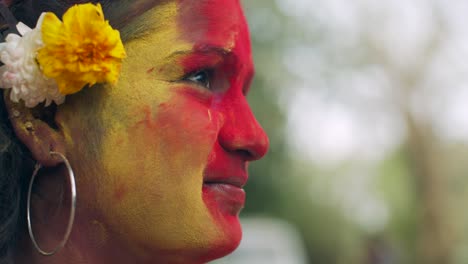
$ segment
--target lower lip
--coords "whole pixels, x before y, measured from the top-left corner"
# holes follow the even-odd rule
[[[245,197],[246,195],[243,189],[233,185],[220,183],[211,183],[209,184],[203,184],[203,191],[205,198],[208,198],[211,202],[216,204],[222,212],[237,216],[241,210],[244,206],[245,202]]]

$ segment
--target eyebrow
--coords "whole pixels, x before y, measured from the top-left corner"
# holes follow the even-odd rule
[[[230,50],[220,46],[208,45],[203,45],[190,50],[181,50],[175,51],[165,58],[168,59],[172,59],[181,56],[195,54],[215,54],[221,57],[226,58],[232,55],[237,62],[238,60],[238,56]],[[250,90],[255,74],[255,67],[249,67],[246,74],[247,77],[244,85],[242,88],[243,94],[246,95]]]
[[[197,54],[214,54],[218,55],[222,57],[227,57],[231,55],[235,55],[231,51],[223,47],[210,45],[202,45],[204,46],[193,48],[195,49],[187,50],[179,50],[172,53],[168,56],[167,55],[166,59],[170,59],[176,57],[184,55]]]

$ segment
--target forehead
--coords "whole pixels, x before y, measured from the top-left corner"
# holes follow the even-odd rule
[[[196,41],[204,39],[208,41],[222,43],[228,39],[232,41],[235,36],[241,33],[246,26],[245,20],[242,11],[239,1],[235,0],[179,0],[179,25],[189,39]]]
[[[138,26],[134,26],[127,29],[133,32],[148,29],[156,29],[156,31],[165,31],[163,24],[167,26],[168,20],[176,19],[177,28],[183,40],[193,43],[204,42],[206,45],[228,47],[232,48],[236,45],[244,45],[250,52],[250,38],[247,24],[239,0],[133,0],[132,4],[130,4],[118,9],[122,14],[116,14],[116,10],[110,8],[108,11],[115,21],[111,24],[118,24],[118,21],[133,21],[135,15],[139,14],[140,18],[136,18]],[[126,33],[125,25],[122,27],[118,27]],[[176,6],[175,10],[167,7]],[[130,22],[131,25],[136,23]]]
[[[187,41],[193,44],[195,50],[199,49],[203,50],[206,47],[218,47],[229,52],[232,56],[230,71],[241,79],[245,78],[250,79],[253,73],[254,69],[251,51],[251,43],[248,28],[241,5],[239,0],[178,0],[179,5],[178,12],[178,26],[181,31],[181,36]]]
[[[139,60],[166,63],[166,59],[172,58],[171,54],[176,54],[182,51],[186,53],[191,51],[195,52],[199,51],[204,52],[208,50],[217,50],[229,55],[229,71],[241,78],[250,79],[254,70],[252,58],[250,38],[248,28],[240,2],[236,0],[135,0],[138,1],[160,1],[155,6],[141,10],[140,15],[123,29],[123,35],[130,36],[125,45],[135,41],[140,42],[140,46],[135,52],[144,48],[148,49],[147,55],[141,55]]]
[[[179,5],[178,20],[178,26],[182,32],[183,39],[196,45],[207,46],[217,46],[231,51],[244,60],[251,60],[251,55],[250,38],[248,28],[240,2],[237,0],[178,0]]]

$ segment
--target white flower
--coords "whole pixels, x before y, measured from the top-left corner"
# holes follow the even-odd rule
[[[6,89],[11,88],[10,99],[15,102],[24,101],[26,106],[32,108],[45,101],[45,106],[49,106],[53,100],[58,105],[63,103],[65,99],[64,95],[60,94],[56,80],[46,78],[41,71],[36,60],[37,52],[43,45],[41,30],[43,15],[41,15],[35,29],[32,29],[21,22],[17,24],[17,28],[21,36],[14,34],[9,34],[6,38],[6,43],[0,43],[0,60],[5,64],[0,67],[0,87]]]

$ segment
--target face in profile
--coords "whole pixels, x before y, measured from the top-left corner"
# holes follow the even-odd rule
[[[113,87],[94,88],[70,97],[57,111],[57,118],[68,138],[69,155],[76,168],[80,201],[77,213],[80,221],[98,223],[105,234],[99,243],[117,243],[148,260],[156,253],[172,263],[201,263],[227,254],[236,248],[241,238],[241,229],[238,216],[245,202],[245,194],[242,189],[248,178],[247,163],[260,158],[267,152],[268,140],[252,113],[246,99],[254,72],[248,30],[239,2],[235,0],[192,1],[183,0],[165,2],[148,11],[127,26],[126,31],[135,32],[136,36],[125,43],[127,58],[122,65],[122,74],[118,84]]]

